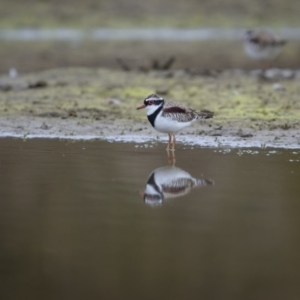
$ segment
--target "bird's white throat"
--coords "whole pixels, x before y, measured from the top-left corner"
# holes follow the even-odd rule
[[[150,105],[146,106],[147,117],[148,116],[150,116],[151,115],[160,108],[163,104],[159,104],[161,105]]]

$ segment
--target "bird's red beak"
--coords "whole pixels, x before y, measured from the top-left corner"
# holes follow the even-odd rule
[[[145,108],[146,106],[144,103],[143,105],[137,108],[137,110]]]

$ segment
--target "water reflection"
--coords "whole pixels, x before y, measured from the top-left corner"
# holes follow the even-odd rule
[[[135,148],[136,143],[111,143],[103,141],[78,141],[74,143],[56,140],[29,139],[25,142],[20,139],[0,139],[0,265],[1,299],[74,299],[173,299],[247,299],[299,299],[300,239],[300,184],[300,150],[256,149],[246,149],[241,152],[236,149],[225,153],[222,149],[198,148],[188,151],[180,145],[176,153],[180,168],[176,167],[155,168],[166,164],[164,145],[159,144],[156,149]],[[149,209],[135,193],[139,187],[149,195],[157,195],[161,202],[175,196],[181,196],[156,209]],[[192,176],[202,178],[212,177],[216,184],[212,187],[195,189],[188,194],[192,187],[204,185]],[[175,193],[170,191],[170,182],[179,179],[189,182],[188,189],[185,185]]]
[[[153,206],[157,206],[163,204],[164,200],[178,197],[183,196],[189,193],[193,188],[202,186],[206,186],[214,184],[214,181],[209,179],[200,179],[192,177],[189,173],[173,165],[171,166],[166,166],[158,168],[151,172],[148,178],[144,192],[142,194],[144,201],[147,205]]]

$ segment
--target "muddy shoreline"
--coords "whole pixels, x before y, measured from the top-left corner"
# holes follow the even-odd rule
[[[123,122],[108,123],[98,122],[79,122],[75,120],[58,120],[51,118],[45,118],[25,116],[2,116],[0,119],[0,138],[10,137],[23,139],[23,141],[34,138],[41,138],[77,140],[104,140],[126,142],[134,142],[148,147],[149,143],[153,144],[162,143],[167,143],[167,139],[166,135],[160,134],[155,131],[146,124],[141,122],[135,124]],[[266,148],[268,147],[281,148],[300,149],[300,139],[299,130],[291,130],[283,132],[280,130],[267,131],[269,130],[256,131],[248,128],[243,130],[237,129],[232,126],[225,131],[211,129],[202,123],[194,125],[189,129],[182,132],[177,135],[177,143],[188,146],[221,147],[239,148],[250,147]],[[202,129],[202,135],[197,134],[198,129]]]
[[[278,75],[263,79],[253,73],[231,70],[219,73],[204,74],[180,70],[172,71],[129,72],[104,69],[94,69],[79,68],[75,69],[61,69],[29,74],[15,79],[0,76],[0,137],[12,136],[25,139],[41,137],[46,138],[81,139],[102,139],[126,141],[135,141],[139,143],[156,142],[166,142],[166,136],[153,130],[146,119],[145,112],[135,110],[147,95],[154,92],[159,93],[167,99],[180,102],[197,110],[208,109],[215,112],[214,119],[201,121],[181,132],[178,136],[178,142],[189,145],[228,147],[265,147],[300,148],[300,105],[298,99],[300,90],[298,76],[287,78]]]

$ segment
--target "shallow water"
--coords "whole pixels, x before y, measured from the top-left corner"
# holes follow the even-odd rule
[[[110,40],[154,40],[189,41],[193,41],[217,39],[222,39],[239,40],[243,38],[245,33],[245,28],[192,28],[188,29],[168,28],[130,28],[126,29],[122,28],[118,29],[114,28],[97,28],[89,30],[73,29],[60,28],[56,29],[46,29],[23,28],[19,29],[4,29],[0,30],[0,40],[36,41],[39,40],[77,41],[88,40],[99,40],[103,41]],[[282,28],[277,30],[280,35],[287,39],[300,39],[300,35],[299,28]]]
[[[33,139],[25,142],[20,139],[0,139],[0,223],[0,265],[1,299],[226,299],[298,299],[300,291],[299,281],[300,243],[300,151],[276,149],[233,149],[186,147],[179,145],[176,154],[176,167],[168,166],[164,144],[111,143],[103,141],[68,141]]]

